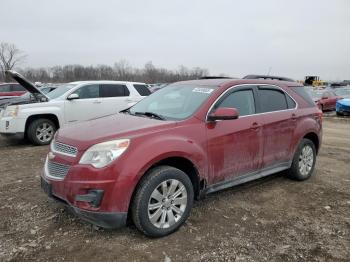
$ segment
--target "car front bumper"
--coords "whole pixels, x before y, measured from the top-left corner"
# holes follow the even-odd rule
[[[127,212],[109,212],[97,211],[87,210],[74,206],[64,199],[63,199],[56,195],[52,190],[52,184],[48,181],[45,178],[41,177],[41,187],[46,194],[51,198],[65,205],[68,210],[72,213],[76,215],[83,220],[93,224],[104,228],[113,229],[122,227],[126,225],[127,217]],[[96,197],[100,197],[97,194]],[[89,199],[92,200],[94,199]]]
[[[25,130],[25,119],[20,118],[8,117],[1,117],[0,115],[0,134],[9,136],[11,135],[24,134]]]

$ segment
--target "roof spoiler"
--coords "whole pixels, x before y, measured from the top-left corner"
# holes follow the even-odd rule
[[[278,76],[262,75],[246,75],[246,76],[242,78],[245,79],[260,79],[273,80],[286,81],[290,82],[294,82],[296,81],[290,78],[282,77]]]

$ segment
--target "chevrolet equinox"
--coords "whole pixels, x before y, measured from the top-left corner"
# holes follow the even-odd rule
[[[289,177],[300,181],[307,179],[312,175],[322,138],[322,113],[317,107],[303,86],[288,79],[258,76],[250,77],[246,79],[206,79],[178,82],[167,86],[120,113],[64,127],[57,132],[50,146],[41,180],[41,187],[49,196],[66,204],[76,215],[89,222],[105,228],[115,228],[125,225],[129,218],[141,232],[152,237],[161,237],[176,231],[188,218],[194,201],[209,193],[253,180],[284,170]]]

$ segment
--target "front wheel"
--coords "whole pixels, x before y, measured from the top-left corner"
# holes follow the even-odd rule
[[[34,144],[37,145],[46,145],[50,143],[53,138],[56,131],[56,127],[54,123],[51,120],[42,118],[41,119],[37,119],[31,122],[28,127],[27,134],[28,139]]]
[[[302,181],[307,179],[310,178],[313,172],[316,161],[316,149],[314,143],[310,140],[306,138],[302,139],[295,153],[292,163],[291,167],[288,171],[289,177],[296,180]]]
[[[160,237],[165,236],[175,231],[185,222],[189,215],[193,204],[194,194],[192,183],[188,176],[183,172],[176,168],[168,166],[161,166],[153,169],[142,179],[134,197],[131,210],[133,222],[139,230],[148,236],[153,237]]]

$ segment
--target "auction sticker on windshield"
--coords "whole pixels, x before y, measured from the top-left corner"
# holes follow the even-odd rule
[[[209,94],[215,89],[205,88],[201,88],[197,87],[193,89],[192,92],[204,93]]]

